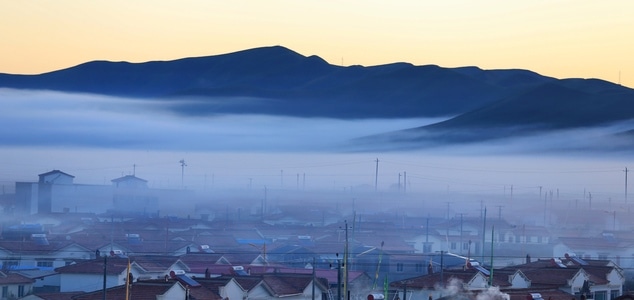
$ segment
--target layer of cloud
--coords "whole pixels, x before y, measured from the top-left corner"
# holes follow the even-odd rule
[[[3,100],[3,108],[0,112],[0,142],[6,146],[68,146],[98,148],[172,150],[209,151],[243,151],[316,151],[320,150],[339,151],[351,138],[424,125],[433,121],[420,119],[364,120],[345,120],[314,118],[300,118],[259,115],[219,115],[194,117],[178,115],[169,109],[170,102],[120,98],[83,94],[71,94],[47,91],[27,91],[0,89],[0,96]]]

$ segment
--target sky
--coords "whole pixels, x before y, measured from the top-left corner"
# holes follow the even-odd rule
[[[171,1],[149,0],[127,1],[118,0],[100,1],[15,1],[1,0],[0,5],[0,73],[35,74],[70,67],[87,61],[98,60],[140,62],[222,54],[262,46],[282,45],[306,56],[316,55],[335,65],[377,65],[395,62],[409,62],[416,65],[436,64],[445,67],[476,66],[486,69],[526,69],[557,78],[599,78],[634,88],[634,2],[627,0],[594,1],[590,0],[544,0],[522,1],[489,0],[407,1],[322,1],[266,0],[215,1],[203,0]]]

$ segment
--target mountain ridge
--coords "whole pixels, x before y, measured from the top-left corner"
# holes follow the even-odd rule
[[[461,137],[465,131],[485,129],[489,132],[476,139],[498,138],[508,133],[508,128],[525,128],[514,133],[587,127],[634,119],[634,90],[599,79],[555,79],[527,70],[516,69],[486,70],[473,66],[446,68],[431,64],[419,66],[404,62],[372,66],[335,66],[315,55],[305,56],[282,46],[269,46],[217,55],[137,63],[123,62],[93,61],[60,70],[34,75],[0,74],[0,87],[22,89],[42,89],[78,93],[89,93],[166,101],[173,111],[183,115],[244,114],[266,114],[299,117],[315,117],[347,119],[452,117],[445,121],[417,128],[403,129],[407,132],[433,132],[444,140],[468,140]],[[460,132],[455,139],[450,137],[452,132]]]

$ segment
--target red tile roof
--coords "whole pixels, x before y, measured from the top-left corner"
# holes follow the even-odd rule
[[[156,300],[158,295],[164,295],[173,285],[181,285],[174,281],[169,281],[167,282],[138,282],[131,285],[129,289],[129,299],[142,300]],[[121,285],[106,290],[106,299],[111,300],[122,300],[126,299],[126,289],[125,285]],[[103,291],[93,291],[95,292],[85,293],[72,297],[73,300],[99,300],[103,299]]]
[[[61,267],[56,268],[55,271],[61,274],[67,273],[68,274],[103,274],[104,261],[101,257],[100,259],[95,259],[77,262],[77,263]],[[122,258],[108,257],[106,270],[107,274],[113,275],[122,274],[127,268],[128,263],[128,259]]]
[[[312,276],[301,275],[297,274],[269,274],[262,277],[263,282],[266,288],[270,291],[273,296],[279,297],[290,296],[300,294],[305,290],[312,281]],[[321,289],[325,290],[326,289],[323,285]]]
[[[29,278],[15,273],[5,273],[0,271],[0,285],[9,285],[26,284],[30,284],[35,282],[35,280]]]
[[[77,296],[78,295],[83,294],[83,292],[56,292],[54,293],[39,293],[33,294],[36,296],[44,300],[71,300],[73,296]]]

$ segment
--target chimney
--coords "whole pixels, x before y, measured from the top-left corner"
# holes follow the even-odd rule
[[[531,258],[529,254],[527,254],[526,257],[526,264],[532,263],[531,262]]]

